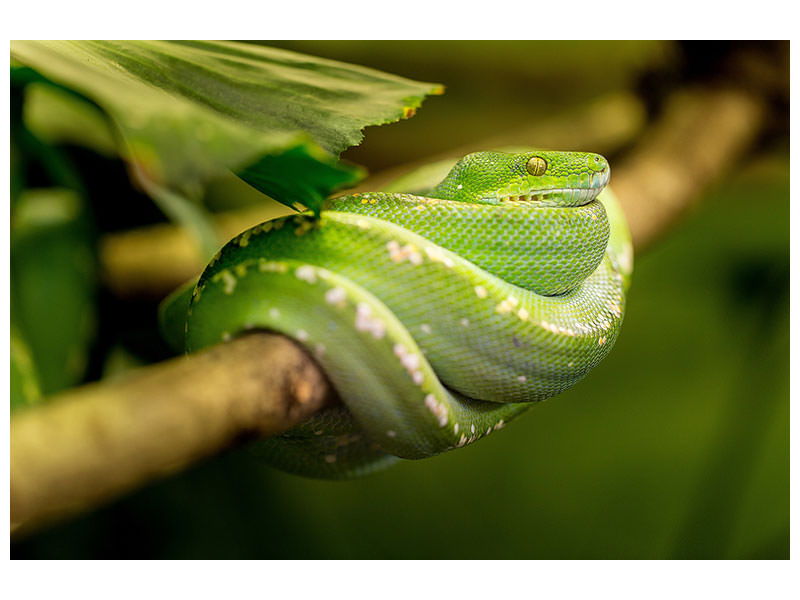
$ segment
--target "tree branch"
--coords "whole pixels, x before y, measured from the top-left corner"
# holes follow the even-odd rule
[[[763,100],[740,89],[722,88],[685,90],[675,94],[669,100],[661,117],[622,163],[616,174],[612,171],[612,186],[621,204],[630,227],[635,249],[640,251],[669,229],[702,194],[707,187],[728,172],[761,131],[766,107]]]
[[[275,435],[303,421],[337,400],[323,373],[292,340],[269,333],[253,333],[189,357],[179,358],[131,372],[128,376],[74,389],[51,399],[47,404],[14,414],[11,426],[11,533],[15,535],[96,506],[145,483],[181,469],[244,438]]]

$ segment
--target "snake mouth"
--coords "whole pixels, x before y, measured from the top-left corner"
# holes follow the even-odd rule
[[[502,202],[540,202],[545,204],[578,206],[589,203],[596,198],[608,183],[610,176],[610,168],[591,174],[586,173],[571,175],[552,182],[552,186],[534,187],[523,193],[514,193],[510,190],[498,190],[496,198]]]

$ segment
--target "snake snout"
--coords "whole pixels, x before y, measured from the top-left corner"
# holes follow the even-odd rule
[[[609,169],[609,164],[607,159],[601,155],[593,153],[588,153],[585,161],[585,165],[590,171],[599,172],[605,171]]]

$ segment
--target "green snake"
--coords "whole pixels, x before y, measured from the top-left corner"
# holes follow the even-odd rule
[[[304,213],[266,222],[237,236],[210,262],[194,288],[185,323],[185,350],[192,352],[253,329],[275,330],[301,343],[321,366],[344,402],[281,435],[258,443],[257,452],[278,468],[310,477],[345,478],[364,474],[402,458],[418,459],[467,445],[498,430],[535,401],[547,399],[573,386],[609,353],[620,331],[632,266],[632,248],[625,220],[607,187],[611,168],[601,155],[578,152],[531,151],[518,153],[480,152],[464,156],[438,185],[419,195],[380,192],[346,195],[330,200],[318,218]]]

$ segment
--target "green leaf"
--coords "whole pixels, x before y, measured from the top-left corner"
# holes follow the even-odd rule
[[[18,328],[12,323],[10,330],[10,407],[11,411],[38,403],[43,399],[33,359],[29,347]]]
[[[49,394],[73,385],[82,379],[87,362],[89,345],[94,337],[96,268],[89,224],[82,198],[74,189],[54,188],[28,189],[21,194],[11,216],[10,257],[11,279],[11,320],[30,351],[32,367],[27,369],[25,360],[17,360],[17,368],[24,377],[20,377],[22,389],[33,389],[30,384],[35,371],[42,394]],[[33,394],[26,392],[23,396],[29,400]],[[25,351],[16,355],[25,359]]]
[[[12,41],[11,58],[52,82],[85,96],[107,112],[119,134],[121,155],[134,166],[133,173],[156,189],[167,188],[186,199],[198,199],[207,181],[229,170],[242,171],[246,180],[279,201],[291,206],[298,202],[316,211],[319,199],[343,184],[353,183],[364,175],[361,171],[336,160],[339,152],[361,142],[363,127],[391,122],[411,116],[427,94],[441,93],[441,86],[417,82],[362,67],[271,48],[235,42],[71,41]],[[34,78],[28,69],[11,66],[18,80]]]
[[[354,166],[348,172],[342,169],[343,163],[335,164],[321,156],[321,151],[309,145],[294,148],[276,156],[265,156],[253,164],[241,170],[238,174],[243,180],[268,195],[297,210],[311,209],[318,214],[327,196],[332,192],[344,187],[353,185],[365,176],[366,171]],[[309,160],[316,155],[318,160]]]
[[[73,144],[85,146],[105,156],[113,156],[117,154],[115,141],[106,117],[98,107],[75,94],[49,84],[40,82],[33,82],[25,88],[25,98],[23,110],[23,117],[26,127],[39,139],[50,144]]]

